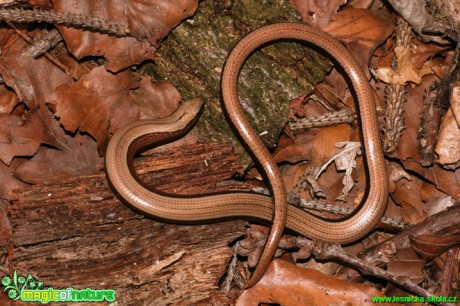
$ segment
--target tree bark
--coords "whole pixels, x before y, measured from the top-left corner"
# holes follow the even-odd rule
[[[229,244],[242,235],[245,222],[237,220],[205,225],[182,225],[158,222],[134,211],[119,201],[108,185],[105,173],[94,175],[77,177],[52,186],[37,185],[18,191],[18,201],[10,205],[4,203],[2,211],[9,216],[10,228],[4,221],[2,225],[4,234],[9,227],[9,234],[5,234],[0,241],[7,269],[1,273],[11,275],[15,269],[22,275],[31,274],[44,283],[43,287],[64,288],[71,286],[77,289],[115,289],[118,303],[122,305],[134,305],[148,304],[152,305],[205,303],[210,304],[228,304],[231,300],[217,289],[232,254]],[[238,158],[229,145],[211,142],[174,148],[136,159],[137,170],[143,180],[153,184],[163,191],[178,194],[190,194],[232,190],[248,190],[248,185],[226,180],[239,169]],[[3,306],[9,299],[2,292],[0,302]]]

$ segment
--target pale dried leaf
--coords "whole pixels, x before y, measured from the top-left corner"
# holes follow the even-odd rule
[[[460,165],[460,129],[455,120],[451,107],[443,119],[440,129],[438,138],[435,150],[438,155],[437,162],[441,164],[450,169],[457,169]]]
[[[452,206],[453,206],[454,202],[451,196],[444,196],[432,198],[426,203],[425,208],[428,217],[429,217],[436,214],[441,212]]]
[[[349,191],[353,188],[354,184],[354,180],[351,176],[354,168],[356,168],[356,159],[358,155],[361,155],[361,144],[358,142],[340,142],[335,144],[337,148],[343,148],[343,151],[336,155],[334,160],[336,167],[338,171],[345,171],[343,182],[343,188],[341,194],[337,200],[342,201],[346,201]]]
[[[454,83],[452,89],[451,94],[449,99],[450,103],[450,108],[453,114],[458,127],[459,129],[460,127],[460,84],[456,83]]]
[[[396,185],[401,179],[405,179],[409,181],[412,179],[411,175],[405,171],[405,169],[399,164],[394,162],[390,162],[388,167],[389,177],[389,192],[391,193],[395,191]]]

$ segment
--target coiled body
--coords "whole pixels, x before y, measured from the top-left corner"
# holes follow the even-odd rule
[[[146,189],[136,178],[131,169],[132,160],[136,151],[145,146],[184,134],[198,113],[202,103],[197,99],[186,102],[172,116],[158,120],[145,120],[133,123],[123,128],[113,136],[108,146],[106,156],[107,173],[114,188],[124,200],[139,210],[158,218],[182,222],[214,220],[231,217],[247,217],[271,221],[277,224],[277,229],[273,229],[269,238],[269,250],[264,250],[254,275],[247,287],[254,285],[262,276],[274,253],[285,222],[287,227],[296,232],[308,237],[328,242],[347,243],[360,239],[375,227],[385,211],[388,194],[388,182],[385,164],[379,137],[376,110],[372,92],[364,73],[348,50],[335,39],[323,32],[303,24],[281,23],[263,27],[250,33],[239,42],[227,59],[222,76],[222,94],[227,113],[234,126],[259,163],[269,180],[275,202],[275,211],[270,197],[248,193],[229,193],[187,198],[168,196]],[[360,209],[352,216],[344,220],[336,222],[323,220],[292,206],[286,206],[286,192],[280,173],[269,153],[247,121],[239,102],[237,86],[240,71],[244,63],[253,51],[264,45],[281,40],[293,40],[319,49],[340,65],[351,85],[357,101],[362,129],[362,138],[368,173],[368,192]]]

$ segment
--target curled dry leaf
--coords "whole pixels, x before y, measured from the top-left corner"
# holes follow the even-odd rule
[[[86,132],[93,136],[98,143],[98,147],[101,154],[108,137],[107,131],[114,132],[122,126],[132,121],[147,118],[157,118],[164,117],[170,114],[176,109],[181,98],[177,90],[168,83],[152,83],[149,78],[128,70],[115,75],[107,71],[101,66],[93,70],[71,85],[65,84],[59,87],[47,100],[48,104],[53,104],[56,109],[56,115],[66,130],[74,133],[78,129],[82,132]]]
[[[63,26],[58,27],[63,36],[69,51],[79,59],[89,56],[104,56],[107,61],[105,65],[108,70],[117,71],[154,57],[155,52],[160,44],[160,40],[168,34],[180,21],[194,13],[198,4],[198,0],[179,0],[175,1],[163,0],[118,0],[101,2],[87,0],[79,1],[77,6],[73,0],[54,0],[54,6],[55,12],[80,14],[87,16],[116,20],[129,25],[130,32],[135,37],[127,37],[121,38]]]
[[[343,186],[342,193],[338,200],[342,201],[346,201],[346,198],[349,192],[354,186],[354,181],[352,177],[352,172],[356,167],[356,159],[358,155],[361,155],[361,143],[357,142],[339,142],[341,143],[336,143],[336,147],[344,149],[334,158],[335,165],[338,171],[346,171],[343,180]]]
[[[258,305],[261,303],[274,303],[287,306],[292,305],[373,305],[372,297],[379,296],[383,296],[380,291],[369,285],[340,280],[322,273],[316,270],[304,269],[282,260],[273,260],[262,279],[253,287],[243,292],[237,301],[235,305]]]
[[[430,61],[425,61],[421,67],[417,67],[417,63],[413,57],[413,52],[411,47],[396,46],[394,50],[397,60],[397,66],[396,70],[390,67],[381,67],[377,68],[377,74],[380,80],[386,83],[391,84],[396,84],[403,85],[408,82],[412,82],[419,85],[422,81],[422,77],[433,72]],[[420,57],[416,59],[420,61]],[[438,52],[439,48],[435,51]]]

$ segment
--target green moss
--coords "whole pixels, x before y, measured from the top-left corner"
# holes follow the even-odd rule
[[[167,80],[177,87],[184,100],[200,96],[206,103],[205,109],[197,125],[200,133],[210,139],[230,141],[240,155],[243,165],[249,165],[250,159],[235,137],[223,114],[220,98],[220,77],[223,64],[231,49],[244,35],[263,25],[278,22],[300,22],[300,16],[292,7],[289,0],[247,0],[227,1],[202,1],[194,18],[184,22],[171,33],[161,47],[154,63],[144,65],[141,70],[159,80]],[[311,90],[316,83],[322,80],[324,76],[331,68],[331,64],[318,53],[300,44],[289,42],[280,42],[266,47],[252,55],[243,68],[239,81],[239,94],[250,122],[259,133],[269,131],[264,137],[264,142],[270,147],[274,146],[288,118],[289,111],[287,102]]]

